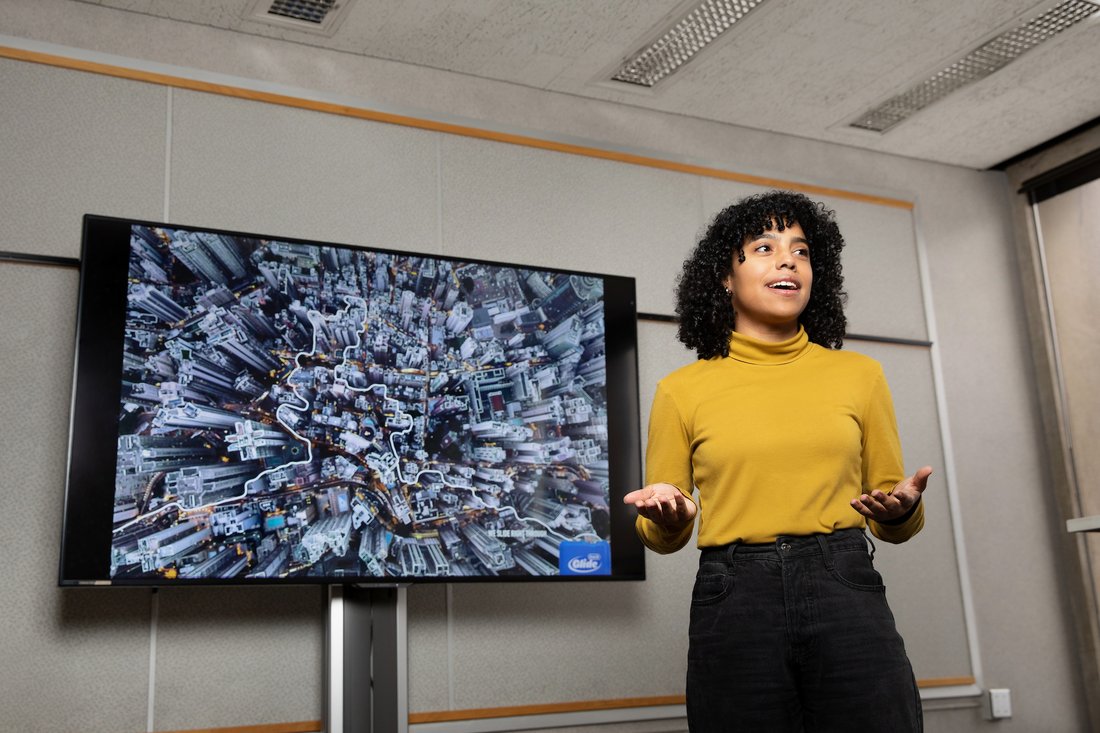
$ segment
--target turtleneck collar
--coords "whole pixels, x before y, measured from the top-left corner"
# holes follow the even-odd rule
[[[781,365],[795,361],[810,350],[811,344],[804,329],[800,326],[798,333],[792,338],[778,342],[771,342],[752,338],[736,332],[732,333],[729,346],[729,358],[745,363],[757,365]]]

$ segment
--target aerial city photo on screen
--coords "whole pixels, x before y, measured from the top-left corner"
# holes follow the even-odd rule
[[[603,278],[400,253],[262,239],[211,232],[135,225],[131,229],[110,571],[115,580],[438,578],[608,575],[611,571]]]

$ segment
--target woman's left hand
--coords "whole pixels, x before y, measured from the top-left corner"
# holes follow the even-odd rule
[[[876,490],[852,500],[851,505],[854,509],[867,518],[879,522],[894,520],[904,516],[921,498],[933,469],[928,465],[916,471],[913,475],[899,482],[889,494]]]

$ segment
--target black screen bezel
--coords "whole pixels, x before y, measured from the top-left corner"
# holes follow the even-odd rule
[[[72,405],[59,572],[60,586],[104,585],[137,587],[174,587],[190,585],[303,585],[330,584],[399,585],[418,583],[489,582],[589,582],[645,579],[644,549],[634,530],[635,510],[622,503],[622,495],[642,485],[638,383],[636,294],[634,278],[552,267],[249,233],[215,228],[85,214],[83,222]],[[388,576],[197,579],[111,578],[109,573],[119,402],[122,388],[123,340],[126,313],[131,226],[211,232],[223,235],[491,265],[523,268],[600,278],[604,284],[610,487],[612,574],[591,576]]]

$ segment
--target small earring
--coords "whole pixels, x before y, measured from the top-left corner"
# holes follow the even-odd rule
[[[729,296],[732,296],[732,291],[727,287],[724,288],[726,294]]]

